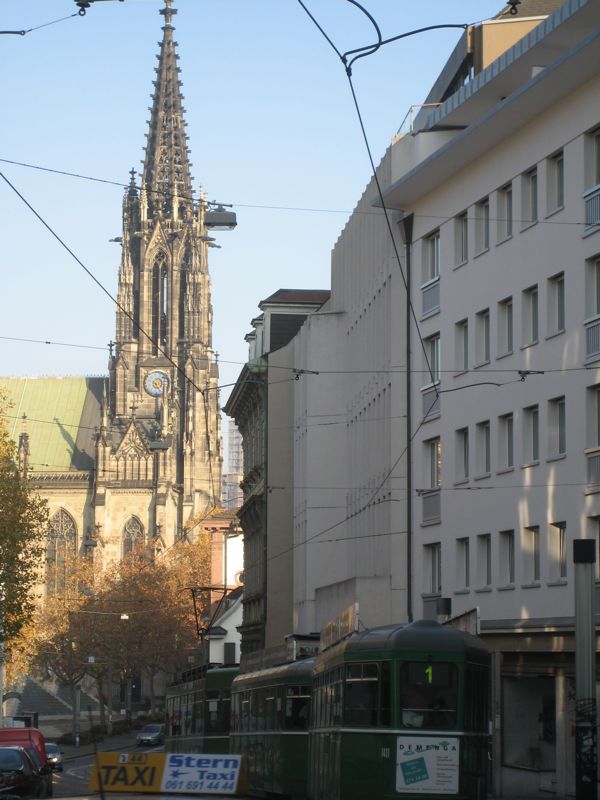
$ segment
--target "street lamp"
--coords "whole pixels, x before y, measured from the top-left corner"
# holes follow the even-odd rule
[[[223,231],[231,231],[236,227],[237,223],[235,211],[227,210],[224,204],[209,203],[208,208],[204,216],[204,225],[208,230]]]

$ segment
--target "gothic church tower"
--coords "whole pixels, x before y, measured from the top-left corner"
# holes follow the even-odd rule
[[[126,516],[134,520],[131,539],[142,537],[147,546],[159,552],[181,536],[188,519],[206,513],[219,504],[222,462],[217,389],[218,369],[213,354],[211,291],[207,260],[206,201],[194,199],[174,33],[172,0],[165,0],[164,22],[140,189],[136,185],[134,170],[123,203],[122,258],[119,276],[115,347],[109,362],[109,383],[102,405],[102,417],[96,452],[95,525],[103,544],[115,552],[118,541],[122,541],[121,520]]]

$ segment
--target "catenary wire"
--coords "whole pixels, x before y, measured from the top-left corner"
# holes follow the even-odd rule
[[[582,372],[589,372],[600,369],[600,365],[585,365],[579,366],[546,367],[542,370],[535,369],[533,366],[521,371],[518,367],[507,368],[485,367],[476,367],[458,370],[454,369],[438,369],[439,373],[453,375],[459,377],[469,374],[505,374],[525,372],[533,374]],[[303,370],[303,374],[333,375],[357,374],[390,375],[409,373],[408,368],[401,366],[392,366],[385,368],[375,369],[371,368]],[[108,350],[110,345],[98,346],[38,339],[0,335],[0,340],[88,349]],[[268,369],[294,372],[299,373],[298,368],[282,365],[270,365]],[[220,364],[229,364],[243,366],[248,362],[230,360],[219,358],[215,360]],[[427,369],[410,368],[410,374],[429,374]],[[235,386],[236,383],[221,384],[214,388],[219,389]],[[273,381],[265,382],[265,385],[272,385],[289,380],[284,381]]]
[[[339,214],[369,216],[383,216],[383,209],[337,209],[314,207],[305,207],[235,202],[230,205],[239,208],[243,208],[311,213]],[[114,186],[124,189],[128,189],[130,184],[118,181],[96,177],[4,158],[0,158],[0,163],[4,163],[40,171]],[[539,219],[534,222],[541,225],[576,226],[587,226],[586,220],[561,220],[553,219]],[[431,214],[415,213],[415,219],[429,219],[436,220],[439,226],[452,221],[457,213],[449,214],[445,213]],[[531,220],[512,217],[514,223],[523,225],[531,224]],[[505,217],[490,217],[490,222],[507,222]],[[195,196],[177,195],[181,199],[196,201]],[[476,221],[476,217],[467,215],[466,219],[472,222]],[[510,181],[506,181],[504,185],[519,177],[514,174]],[[166,191],[159,194],[166,196],[174,196]],[[146,188],[149,193],[160,191]],[[136,185],[135,189],[139,190],[143,187]]]

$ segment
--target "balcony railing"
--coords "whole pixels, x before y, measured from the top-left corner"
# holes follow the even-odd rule
[[[422,391],[422,415],[425,420],[431,417],[436,417],[440,415],[441,411],[440,395],[436,387],[432,387]]]
[[[428,491],[422,494],[422,520],[424,523],[431,522],[438,522],[441,517],[441,493],[439,489]]]
[[[600,355],[600,320],[593,320],[595,321],[585,324],[585,333],[586,349],[585,353],[587,359],[597,355]]]
[[[421,287],[422,295],[422,314],[426,315],[440,308],[440,289],[439,276]]]
[[[600,226],[600,185],[599,185],[584,193],[585,209],[585,230],[586,232],[596,227]]]

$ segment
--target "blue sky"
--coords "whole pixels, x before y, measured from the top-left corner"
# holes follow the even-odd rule
[[[209,199],[234,204],[239,224],[234,232],[217,234],[222,248],[210,250],[214,316],[214,347],[220,353],[222,385],[234,381],[248,352],[244,338],[259,301],[280,288],[330,288],[330,251],[369,178],[370,167],[342,65],[295,0],[176,0],[175,24],[196,187],[205,186]],[[21,36],[0,36],[0,67],[3,77],[3,123],[0,129],[0,157],[125,183],[131,166],[141,169],[156,56],[162,32],[161,0],[128,0],[93,4],[85,17],[75,17]],[[0,336],[46,340],[104,348],[115,333],[114,305],[50,235],[7,185],[0,180],[3,292]],[[121,248],[108,240],[121,234],[121,188],[0,163],[2,171],[111,293],[115,293]],[[355,85],[375,159],[381,156],[412,104],[422,102],[461,33],[453,30],[423,34],[391,45],[354,65]],[[364,0],[364,5],[377,20],[385,38],[428,24],[473,22],[493,15],[503,7],[502,0]],[[78,375],[106,373],[107,350],[33,344],[0,339],[0,373],[7,375]],[[340,51],[372,43],[371,24],[347,0],[305,0]],[[25,29],[74,13],[74,0],[30,0],[1,4],[0,29]]]

